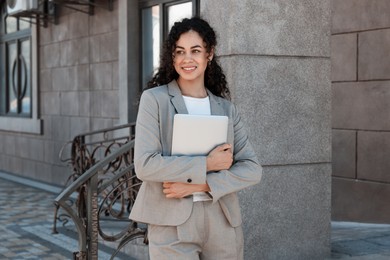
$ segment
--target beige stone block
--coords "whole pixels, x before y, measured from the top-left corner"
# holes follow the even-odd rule
[[[29,154],[30,154],[29,158],[35,161],[39,161],[43,162],[44,160],[44,140],[40,139],[30,138],[29,141]]]
[[[88,36],[83,38],[75,39],[74,40],[64,41],[60,43],[60,48],[61,66],[69,66],[81,64],[85,64],[89,63],[89,40]]]
[[[342,83],[332,83],[332,127],[342,129],[378,130],[390,130],[390,82],[380,81],[376,82],[364,82]]]
[[[357,77],[357,34],[347,34],[343,35],[335,35],[331,37],[331,75],[332,81],[356,81]]]
[[[79,94],[79,112],[80,116],[90,116],[91,112],[91,108],[90,106],[91,104],[90,99],[90,95],[91,95],[89,91],[80,91]]]
[[[73,117],[71,118],[70,119],[70,126],[71,136],[72,138],[83,133],[91,131],[90,130],[90,125],[89,118],[87,117]]]
[[[101,39],[101,35],[95,35],[97,36],[93,36],[89,37],[89,44],[90,58],[90,62],[92,63],[96,63],[100,62],[100,56],[101,50],[100,52]]]
[[[41,100],[40,105],[42,109],[41,111],[42,115],[59,115],[60,113],[60,92],[44,92],[39,96],[41,96]]]
[[[372,29],[389,27],[390,23],[390,1],[386,0],[332,0],[332,33],[351,32],[368,30]]]
[[[52,70],[52,84],[53,90],[57,91],[61,91],[70,90],[70,72],[70,68],[68,67],[59,67],[61,68],[56,68]]]
[[[69,39],[71,39],[83,37],[88,36],[89,32],[89,16],[83,13],[79,12],[75,12],[70,14],[69,15],[68,21],[67,28],[68,26]]]
[[[380,30],[365,32],[359,34],[359,44],[358,73],[359,80],[365,80],[390,79],[390,29],[386,29],[384,30]],[[390,6],[390,0],[389,3]]]
[[[53,42],[59,42],[67,40],[69,40],[69,15],[61,15],[58,19],[58,24],[54,25],[51,25],[52,39]]]
[[[350,178],[356,178],[356,131],[348,130],[333,130],[332,133],[332,175],[335,176]]]
[[[108,62],[104,63],[90,64],[91,86],[91,88],[96,90],[100,90],[105,89],[103,90],[108,90],[112,89],[112,63]]]
[[[117,15],[117,4],[116,6],[115,4],[116,8],[114,12],[103,8],[95,8],[95,13],[94,15],[89,17],[89,21],[90,35],[93,35],[105,33],[116,31],[118,30],[118,16],[114,14],[116,13]]]
[[[40,68],[51,68],[58,67],[60,64],[60,45],[57,43],[53,43],[55,44],[51,44],[45,45],[40,47],[41,57],[40,63],[42,67]]]
[[[101,117],[102,113],[101,104],[102,106],[103,98],[102,91],[91,91],[90,94],[90,115],[93,117]]]
[[[358,179],[370,180],[371,181],[385,182],[390,184],[390,132],[380,132],[358,131],[358,148],[357,175]]]
[[[66,116],[53,116],[52,119],[52,134],[53,132],[52,139],[54,141],[69,141],[71,137],[70,136],[70,118]]]
[[[72,92],[74,91],[70,92],[62,92],[60,97],[61,115],[78,116],[79,114],[79,96],[78,92]]]
[[[89,64],[84,64],[86,65],[79,65],[74,67],[74,85],[72,89],[77,90],[89,90],[90,88],[90,71]]]
[[[102,116],[104,117],[115,118],[119,118],[119,96],[118,91],[114,90],[110,90],[112,91],[103,91],[102,94],[103,98],[102,99]]]
[[[118,32],[116,31],[114,32],[105,34],[101,36],[100,55],[100,60],[104,62],[107,61],[114,61],[118,60]]]
[[[359,181],[334,177],[332,179],[332,220],[339,221],[365,222],[372,223],[390,223],[390,207],[388,207],[388,201],[386,198],[390,198],[390,184],[378,183],[367,181]]]
[[[50,91],[52,90],[52,70],[50,69],[42,69],[41,71],[40,69],[39,85],[39,89],[41,92]]]

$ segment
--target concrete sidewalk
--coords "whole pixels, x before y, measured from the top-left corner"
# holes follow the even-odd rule
[[[60,234],[52,234],[54,206],[53,201],[57,194],[58,188],[42,185],[36,182],[23,179],[19,179],[0,172],[0,259],[45,259],[49,260],[72,259],[72,252],[78,249],[76,234],[59,226]],[[374,260],[390,260],[390,225],[384,225],[338,222],[332,222],[332,253],[330,259]],[[112,249],[107,246],[99,246],[99,259],[109,259]],[[20,183],[30,184],[27,186]]]

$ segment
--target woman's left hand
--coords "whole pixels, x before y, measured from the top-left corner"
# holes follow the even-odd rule
[[[183,198],[192,194],[195,192],[201,192],[210,191],[208,184],[191,184],[176,182],[164,182],[163,185],[163,193],[165,194],[166,198]]]

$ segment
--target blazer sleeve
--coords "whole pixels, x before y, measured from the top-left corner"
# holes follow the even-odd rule
[[[207,182],[210,188],[214,203],[222,197],[226,195],[240,190],[260,182],[262,174],[262,168],[258,161],[257,157],[250,143],[242,121],[234,105],[232,110],[234,129],[234,150],[233,152],[234,160],[233,164],[229,170],[224,170],[216,172],[212,172],[207,175]]]
[[[135,170],[137,177],[143,181],[162,182],[178,182],[198,184],[202,184],[206,183],[206,156],[200,156],[195,157],[185,156],[163,156],[163,149],[161,139],[161,128],[171,122],[159,122],[167,117],[159,113],[168,113],[168,111],[162,111],[162,107],[167,104],[159,104],[158,95],[150,91],[145,91],[141,97],[136,124],[136,129],[134,159]]]

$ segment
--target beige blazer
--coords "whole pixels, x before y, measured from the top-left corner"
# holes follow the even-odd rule
[[[234,106],[230,101],[216,96],[208,91],[212,115],[225,115],[229,117],[228,136],[228,143],[233,145],[234,162],[229,170],[206,173],[206,156],[200,156],[193,157],[187,156],[171,156],[173,120],[175,114],[188,114],[180,89],[175,80],[171,83],[144,91],[141,97],[136,126],[135,148],[134,161],[137,177],[143,181],[135,203],[131,211],[130,218],[134,221],[158,225],[169,225],[176,226],[185,222],[190,216],[194,202],[191,197],[179,199],[167,199],[163,193],[162,181],[203,184],[207,181],[213,197],[213,203],[219,203],[229,223],[234,227],[241,225],[242,221],[237,192],[242,189],[259,182],[262,174],[262,169],[250,144],[242,122]]]

